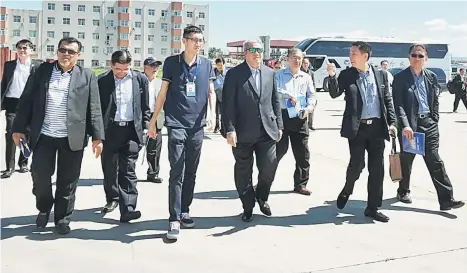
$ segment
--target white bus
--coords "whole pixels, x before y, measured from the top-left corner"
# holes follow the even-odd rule
[[[391,38],[386,38],[366,39],[362,38],[354,39],[339,37],[335,38],[312,38],[306,39],[298,43],[296,47],[300,49],[305,53],[305,57],[309,59],[314,72],[316,88],[322,90],[324,78],[327,76],[327,63],[335,63],[337,70],[337,74],[341,70],[351,66],[349,59],[349,51],[352,43],[358,40],[368,42],[372,49],[372,54],[369,62],[378,67],[381,61],[386,60],[389,62],[389,67],[395,69],[403,69],[409,66],[409,62],[408,58],[410,46],[416,42],[407,40],[398,40]],[[451,79],[451,57],[448,44],[438,43],[424,43],[428,51],[428,61],[426,65],[427,68],[438,72],[443,71],[444,73],[437,73],[440,84],[445,86],[448,80]]]

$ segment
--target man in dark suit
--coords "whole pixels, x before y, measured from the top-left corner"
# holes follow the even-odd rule
[[[456,113],[459,105],[459,102],[462,101],[467,110],[467,79],[465,74],[465,70],[461,68],[459,71],[459,74],[454,77],[453,81],[455,89],[455,99],[453,105],[453,113]]]
[[[138,192],[136,187],[137,183],[135,168],[138,155],[143,143],[143,136],[149,125],[150,115],[148,84],[148,79],[143,73],[131,69],[131,54],[125,50],[120,50],[113,53],[111,57],[111,71],[99,77],[98,81],[106,138],[102,158],[102,166],[104,174],[104,188],[107,202],[101,211],[106,213],[114,210],[119,205],[122,223],[141,218],[141,213],[135,210],[137,203]]]
[[[244,209],[242,220],[248,222],[252,220],[255,203],[255,198],[258,203],[263,214],[270,216],[272,211],[267,203],[271,185],[274,179],[278,163],[276,153],[276,144],[281,138],[283,126],[280,103],[272,69],[262,64],[262,59],[264,48],[259,41],[246,41],[243,46],[246,61],[228,71],[226,75],[223,91],[222,123],[225,130],[227,141],[231,146],[236,163],[234,168],[235,184]],[[259,172],[257,188],[255,193],[252,183],[252,177],[253,153],[255,153]]]
[[[16,147],[14,144],[11,131],[12,125],[16,115],[16,111],[19,99],[23,91],[29,76],[33,74],[35,70],[40,64],[39,62],[31,61],[29,56],[33,46],[29,40],[25,39],[16,42],[17,56],[17,60],[8,61],[4,63],[4,69],[1,84],[1,109],[5,110],[6,123],[5,146],[5,155],[6,169],[1,176],[2,180],[8,178],[15,172],[15,161]],[[21,151],[18,163],[20,173],[25,173],[29,171],[28,166],[28,160]]]
[[[413,132],[425,133],[425,153],[424,160],[438,195],[438,199],[441,210],[448,210],[462,207],[464,202],[454,200],[452,185],[444,167],[444,163],[441,159],[438,153],[439,145],[439,132],[438,123],[439,119],[438,80],[436,74],[424,68],[428,53],[425,46],[421,44],[415,44],[410,47],[409,52],[410,67],[402,71],[394,76],[393,86],[392,90],[396,112],[400,125],[399,138],[402,146],[402,135],[406,135],[409,139],[413,139]],[[412,165],[415,154],[402,151],[400,157],[401,161],[402,179],[399,183],[397,198],[402,202],[407,203],[411,203],[410,190],[410,180]]]
[[[59,40],[57,54],[58,60],[52,63],[43,63],[28,80],[18,106],[17,115],[13,124],[13,137],[16,145],[20,146],[20,140],[27,141],[33,153],[32,166],[33,192],[36,197],[36,206],[39,211],[36,221],[37,228],[43,228],[47,225],[52,207],[54,205],[54,218],[57,231],[61,234],[66,234],[70,232],[69,224],[74,207],[76,189],[80,175],[83,152],[88,140],[88,136],[92,136],[92,147],[97,159],[101,152],[104,134],[97,80],[93,72],[76,64],[80,54],[81,44],[77,39],[70,37]],[[57,174],[55,200],[53,196],[51,178],[55,171],[55,162],[57,162]],[[29,134],[26,140],[26,134],[29,127]]]
[[[345,92],[346,100],[346,105],[343,116],[341,132],[341,136],[348,139],[350,152],[350,161],[347,168],[346,183],[337,200],[337,208],[343,209],[353,191],[355,183],[359,178],[365,164],[365,149],[368,154],[368,202],[364,214],[377,221],[388,222],[389,218],[377,210],[382,204],[384,172],[384,160],[383,156],[385,146],[384,139],[389,140],[390,135],[396,137],[396,118],[393,104],[389,89],[388,80],[386,72],[376,69],[368,63],[371,53],[371,49],[368,43],[359,41],[353,43],[350,49],[350,59],[352,66],[342,71],[337,79],[334,67],[328,64],[329,82],[329,93],[332,98],[336,98]]]

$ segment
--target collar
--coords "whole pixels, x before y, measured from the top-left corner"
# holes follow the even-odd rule
[[[254,68],[252,67],[245,61],[248,66],[252,72],[253,71],[259,70],[260,71],[261,70],[261,66],[260,64],[259,68]]]
[[[188,65],[189,66],[190,66],[189,64],[185,62],[184,57],[184,55],[185,51],[181,52],[179,55],[178,62],[181,63],[183,62],[184,63]],[[197,53],[195,61],[192,66],[197,65],[198,65],[200,59],[198,54]]]
[[[412,68],[411,66],[410,69],[410,70],[413,77],[417,79],[422,77],[425,76],[425,73],[423,68],[420,76],[419,76],[416,74]]]
[[[117,76],[113,75],[115,81],[119,80],[123,80],[128,78],[132,78],[133,76],[133,72],[131,68],[128,73],[124,78],[120,79],[119,79],[115,77]]]
[[[299,69],[294,75],[290,69],[290,67],[288,67],[283,70],[285,74],[286,73],[292,75],[294,77],[298,76],[302,76],[306,73],[304,72],[300,69]]]
[[[32,62],[30,58],[28,58],[25,63],[24,65],[27,65],[25,66],[30,66]],[[17,60],[17,64],[20,65],[23,65],[23,64],[21,64],[20,59],[19,61],[19,57]]]
[[[71,74],[74,67],[74,66],[68,70],[66,71],[63,70],[60,66],[58,62],[59,61],[55,61],[54,68],[55,69],[59,71],[63,74],[66,73]]]
[[[372,68],[370,64],[367,64],[367,71],[363,71],[358,69],[356,70],[360,73],[359,74],[363,75],[368,76],[371,74],[372,70]]]

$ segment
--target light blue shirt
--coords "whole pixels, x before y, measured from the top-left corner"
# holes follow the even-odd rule
[[[279,95],[280,104],[282,109],[286,109],[286,101],[291,97],[296,98],[300,96],[305,96],[307,100],[307,109],[311,112],[315,104],[314,103],[315,91],[312,79],[310,75],[300,70],[296,73],[292,75],[290,68],[287,68],[276,71],[275,76],[276,85]]]
[[[133,113],[133,96],[132,71],[130,70],[127,75],[122,79],[118,79],[114,77],[115,82],[116,98],[116,104],[117,108],[114,121],[119,121],[126,122],[134,120]]]
[[[249,65],[248,65],[251,71],[253,77],[255,80],[257,89],[261,94],[261,72],[260,68],[253,68]]]
[[[366,72],[359,71],[360,80],[359,85],[361,92],[360,92],[362,97],[363,103],[361,118],[362,119],[381,118],[380,100],[377,91],[377,87],[374,74],[371,65]]]
[[[415,88],[414,89],[415,95],[419,103],[419,107],[418,114],[425,114],[430,113],[430,111],[428,101],[428,96],[427,89],[425,83],[425,77],[423,71],[420,76],[417,76],[412,70],[412,72],[414,79]]]
[[[222,72],[223,73],[219,73],[216,77],[216,80],[214,82],[214,88],[215,90],[223,88],[224,83],[225,79],[225,73],[226,75],[225,67]]]

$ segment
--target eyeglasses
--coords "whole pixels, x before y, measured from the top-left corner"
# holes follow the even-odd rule
[[[21,47],[17,47],[17,50],[25,50],[25,51],[29,48],[25,46]]]
[[[78,53],[79,53],[79,52],[69,49],[64,48],[60,48],[59,47],[58,52],[63,54],[74,55]]]
[[[192,38],[185,38],[185,39],[193,41],[195,43],[204,43],[205,42],[204,39]]]
[[[256,53],[254,52],[263,53],[264,51],[264,49],[263,48],[259,48],[251,47],[253,48],[249,48],[248,51],[251,53]]]
[[[425,56],[421,54],[411,54],[410,56],[413,58],[417,58],[421,59],[425,58]]]

